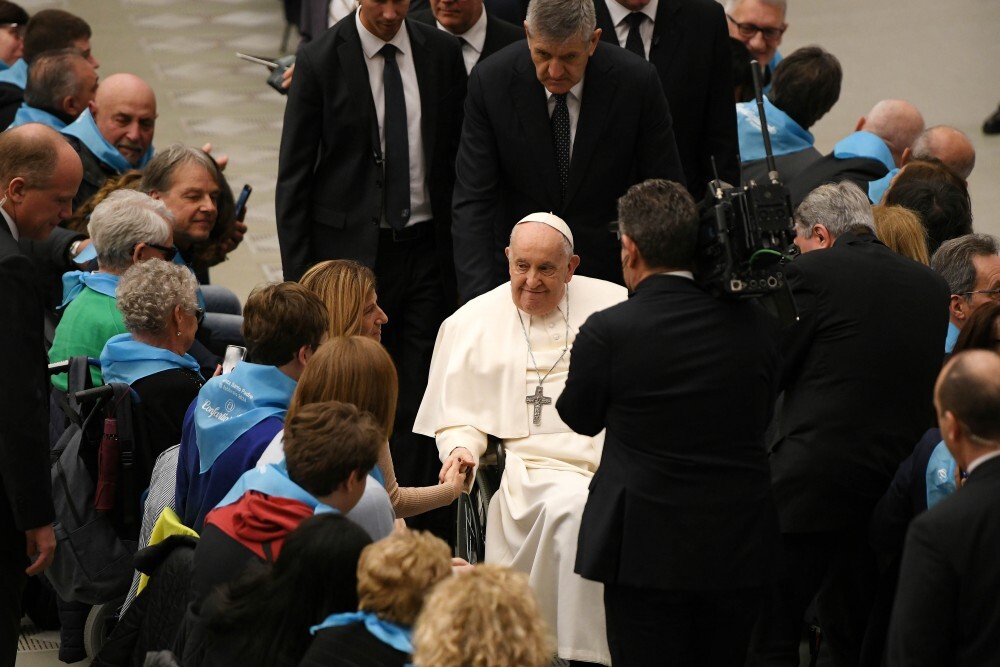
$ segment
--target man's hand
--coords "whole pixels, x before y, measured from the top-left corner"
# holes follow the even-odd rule
[[[218,156],[212,156],[219,167],[220,171],[224,171],[229,161],[228,155],[220,155]],[[211,143],[206,143],[200,148],[207,154],[211,155],[213,147]]]
[[[56,540],[53,527],[50,524],[36,528],[27,530],[25,534],[27,547],[27,556],[34,561],[25,571],[28,576],[32,576],[42,573],[51,565],[56,547]]]

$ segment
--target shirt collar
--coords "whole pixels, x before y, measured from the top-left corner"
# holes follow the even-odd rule
[[[463,34],[459,35],[446,30],[439,22],[436,22],[438,29],[444,30],[457,37],[464,39],[475,52],[481,54],[485,43],[486,36],[487,14],[484,7],[479,18],[473,26]]]
[[[669,271],[660,273],[659,275],[672,276],[686,278],[693,281],[694,277],[693,272],[686,270],[678,270],[674,271]]]
[[[972,461],[968,466],[966,472],[967,474],[971,475],[975,468],[979,467],[980,465],[989,460],[1000,456],[1000,449],[981,456]]]
[[[387,42],[371,33],[362,23],[360,17],[360,10],[355,13],[355,20],[361,42],[363,52],[368,59],[376,57],[385,44],[392,44],[403,54],[410,54],[410,42],[405,20],[401,25],[399,29],[392,39]]]
[[[568,91],[573,98],[582,103],[582,93],[585,77],[584,75],[581,80]],[[551,100],[554,94],[543,87],[546,93],[546,101]]]
[[[606,3],[614,26],[618,26],[632,11],[623,6],[616,0],[608,0]],[[644,7],[638,11],[648,17],[651,21],[655,21],[656,10],[658,4],[658,0],[652,0]]]
[[[12,219],[6,211],[6,210],[0,207],[0,213],[3,217],[6,223],[10,230],[15,241],[19,241],[19,232],[17,227],[14,223]]]

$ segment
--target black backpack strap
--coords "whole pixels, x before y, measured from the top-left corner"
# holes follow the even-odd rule
[[[127,531],[131,531],[137,527],[137,508],[132,501],[139,496],[135,491],[136,477],[135,461],[136,451],[136,433],[134,425],[132,391],[129,385],[124,383],[110,383],[113,393],[112,403],[107,416],[116,418],[118,439],[120,450],[121,472],[120,479],[122,506],[122,516],[124,525]]]
[[[81,410],[81,406],[75,394],[88,388],[92,387],[88,357],[84,356],[76,356],[69,359],[69,366],[67,384],[67,396],[69,405],[75,413],[80,414]]]

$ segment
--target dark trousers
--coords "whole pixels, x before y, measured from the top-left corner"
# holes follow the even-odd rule
[[[604,596],[608,639],[613,664],[617,667],[648,667],[654,665],[669,665],[673,667],[738,667],[744,662],[753,626],[759,611],[761,592],[759,588],[719,591],[664,591],[611,584],[605,584]]]
[[[859,661],[869,615],[878,583],[876,563],[865,534],[859,531],[840,531],[835,532],[783,535],[783,577],[765,597],[765,603],[755,628],[748,665],[752,667],[798,667],[804,614],[812,600],[816,599],[824,650],[828,650],[836,667],[856,667]]]
[[[26,545],[24,533],[15,527],[14,520],[6,498],[0,498],[0,667],[13,667],[15,663],[22,612],[21,607],[21,599],[27,578],[24,572],[29,563],[26,553]]]
[[[423,486],[437,484],[441,466],[434,439],[412,433],[413,424],[426,387],[432,353],[438,330],[442,321],[455,307],[447,300],[437,257],[432,222],[419,223],[422,232],[408,240],[395,240],[391,230],[381,230],[375,268],[379,305],[387,313],[388,321],[382,330],[382,343],[393,358],[399,378],[399,391],[393,436],[390,441],[390,449],[397,480],[400,486]],[[416,524],[440,534],[448,528],[446,517],[440,516],[427,525],[428,517],[417,520]],[[405,239],[411,230],[405,230],[397,236]]]

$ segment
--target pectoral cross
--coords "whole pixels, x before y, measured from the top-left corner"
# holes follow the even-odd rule
[[[541,415],[541,410],[543,405],[548,405],[552,403],[552,398],[544,396],[541,384],[539,384],[536,389],[533,395],[526,396],[526,404],[533,404],[533,425],[540,425]]]

